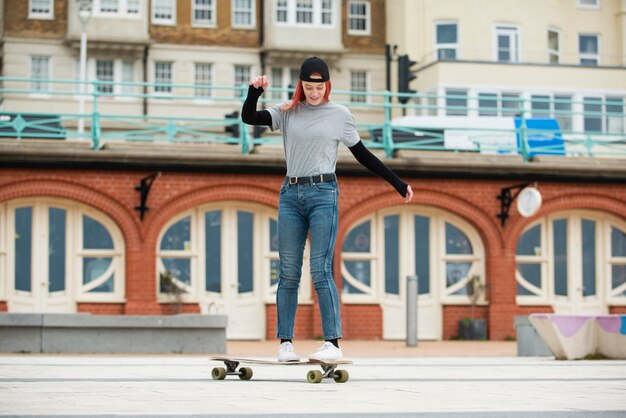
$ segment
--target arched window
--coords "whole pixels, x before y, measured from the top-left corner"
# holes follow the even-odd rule
[[[265,303],[275,303],[275,294],[278,281],[278,252],[276,211],[262,206],[240,202],[221,202],[191,209],[173,218],[163,229],[159,237],[157,247],[157,277],[158,301],[163,302],[171,301],[159,279],[161,273],[168,271],[176,284],[187,292],[182,296],[186,302],[199,302],[202,312],[229,314],[229,338],[264,338]],[[301,302],[310,302],[310,280],[301,280]]]
[[[124,243],[120,230],[110,218],[100,212],[81,204],[61,199],[40,198],[13,201],[0,206],[0,268],[3,273],[0,279],[0,287],[9,304],[9,311],[21,312],[74,312],[76,302],[123,302],[125,294],[124,263]]]
[[[623,221],[603,213],[590,211],[578,211],[557,213],[539,220],[526,228],[518,239],[516,255],[517,304],[551,304],[556,311],[564,313],[607,313],[607,304],[626,305],[626,225]]]
[[[346,235],[342,245],[341,273],[342,277],[342,301],[347,304],[372,303],[381,304],[383,316],[383,337],[387,339],[405,338],[406,302],[406,277],[418,276],[418,334],[420,339],[442,339],[442,304],[469,304],[471,300],[467,297],[466,284],[473,275],[479,275],[484,284],[484,252],[482,242],[473,227],[461,219],[445,211],[426,207],[412,206],[390,208],[376,212],[356,222]],[[486,303],[483,294],[478,303]]]

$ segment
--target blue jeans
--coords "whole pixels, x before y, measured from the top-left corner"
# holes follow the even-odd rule
[[[340,312],[339,296],[333,277],[332,267],[338,220],[338,187],[336,181],[290,185],[286,179],[280,190],[278,217],[279,280],[276,298],[277,308],[277,337],[283,339],[293,339],[294,325],[298,301],[298,295],[305,243],[310,229],[311,248],[310,271],[318,299],[324,336],[325,339],[341,338],[342,334]]]

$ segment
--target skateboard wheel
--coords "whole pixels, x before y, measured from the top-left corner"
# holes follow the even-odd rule
[[[226,369],[222,367],[216,367],[212,369],[212,373],[211,374],[213,379],[216,380],[224,380],[226,376]]]
[[[239,378],[242,380],[249,380],[252,378],[253,374],[253,372],[251,368],[245,367],[241,367],[239,370],[241,374],[239,374]]]
[[[322,372],[318,370],[310,370],[307,374],[307,378],[308,382],[313,383],[320,383],[322,380]]]
[[[343,383],[347,382],[349,378],[349,374],[347,370],[337,370],[336,369],[334,378],[335,382],[339,383]]]

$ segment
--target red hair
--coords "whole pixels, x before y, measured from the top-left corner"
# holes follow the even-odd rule
[[[303,89],[302,80],[298,80],[291,101],[283,105],[282,110],[290,110],[294,108],[301,102],[306,100],[305,94]],[[324,82],[326,86],[326,90],[322,100],[329,101],[329,97],[332,87],[330,80]]]

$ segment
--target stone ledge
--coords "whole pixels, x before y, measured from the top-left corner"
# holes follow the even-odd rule
[[[227,317],[223,315],[205,315],[189,314],[166,316],[157,315],[153,316],[71,314],[24,314],[2,313],[0,317],[0,352],[65,353],[225,353]]]

